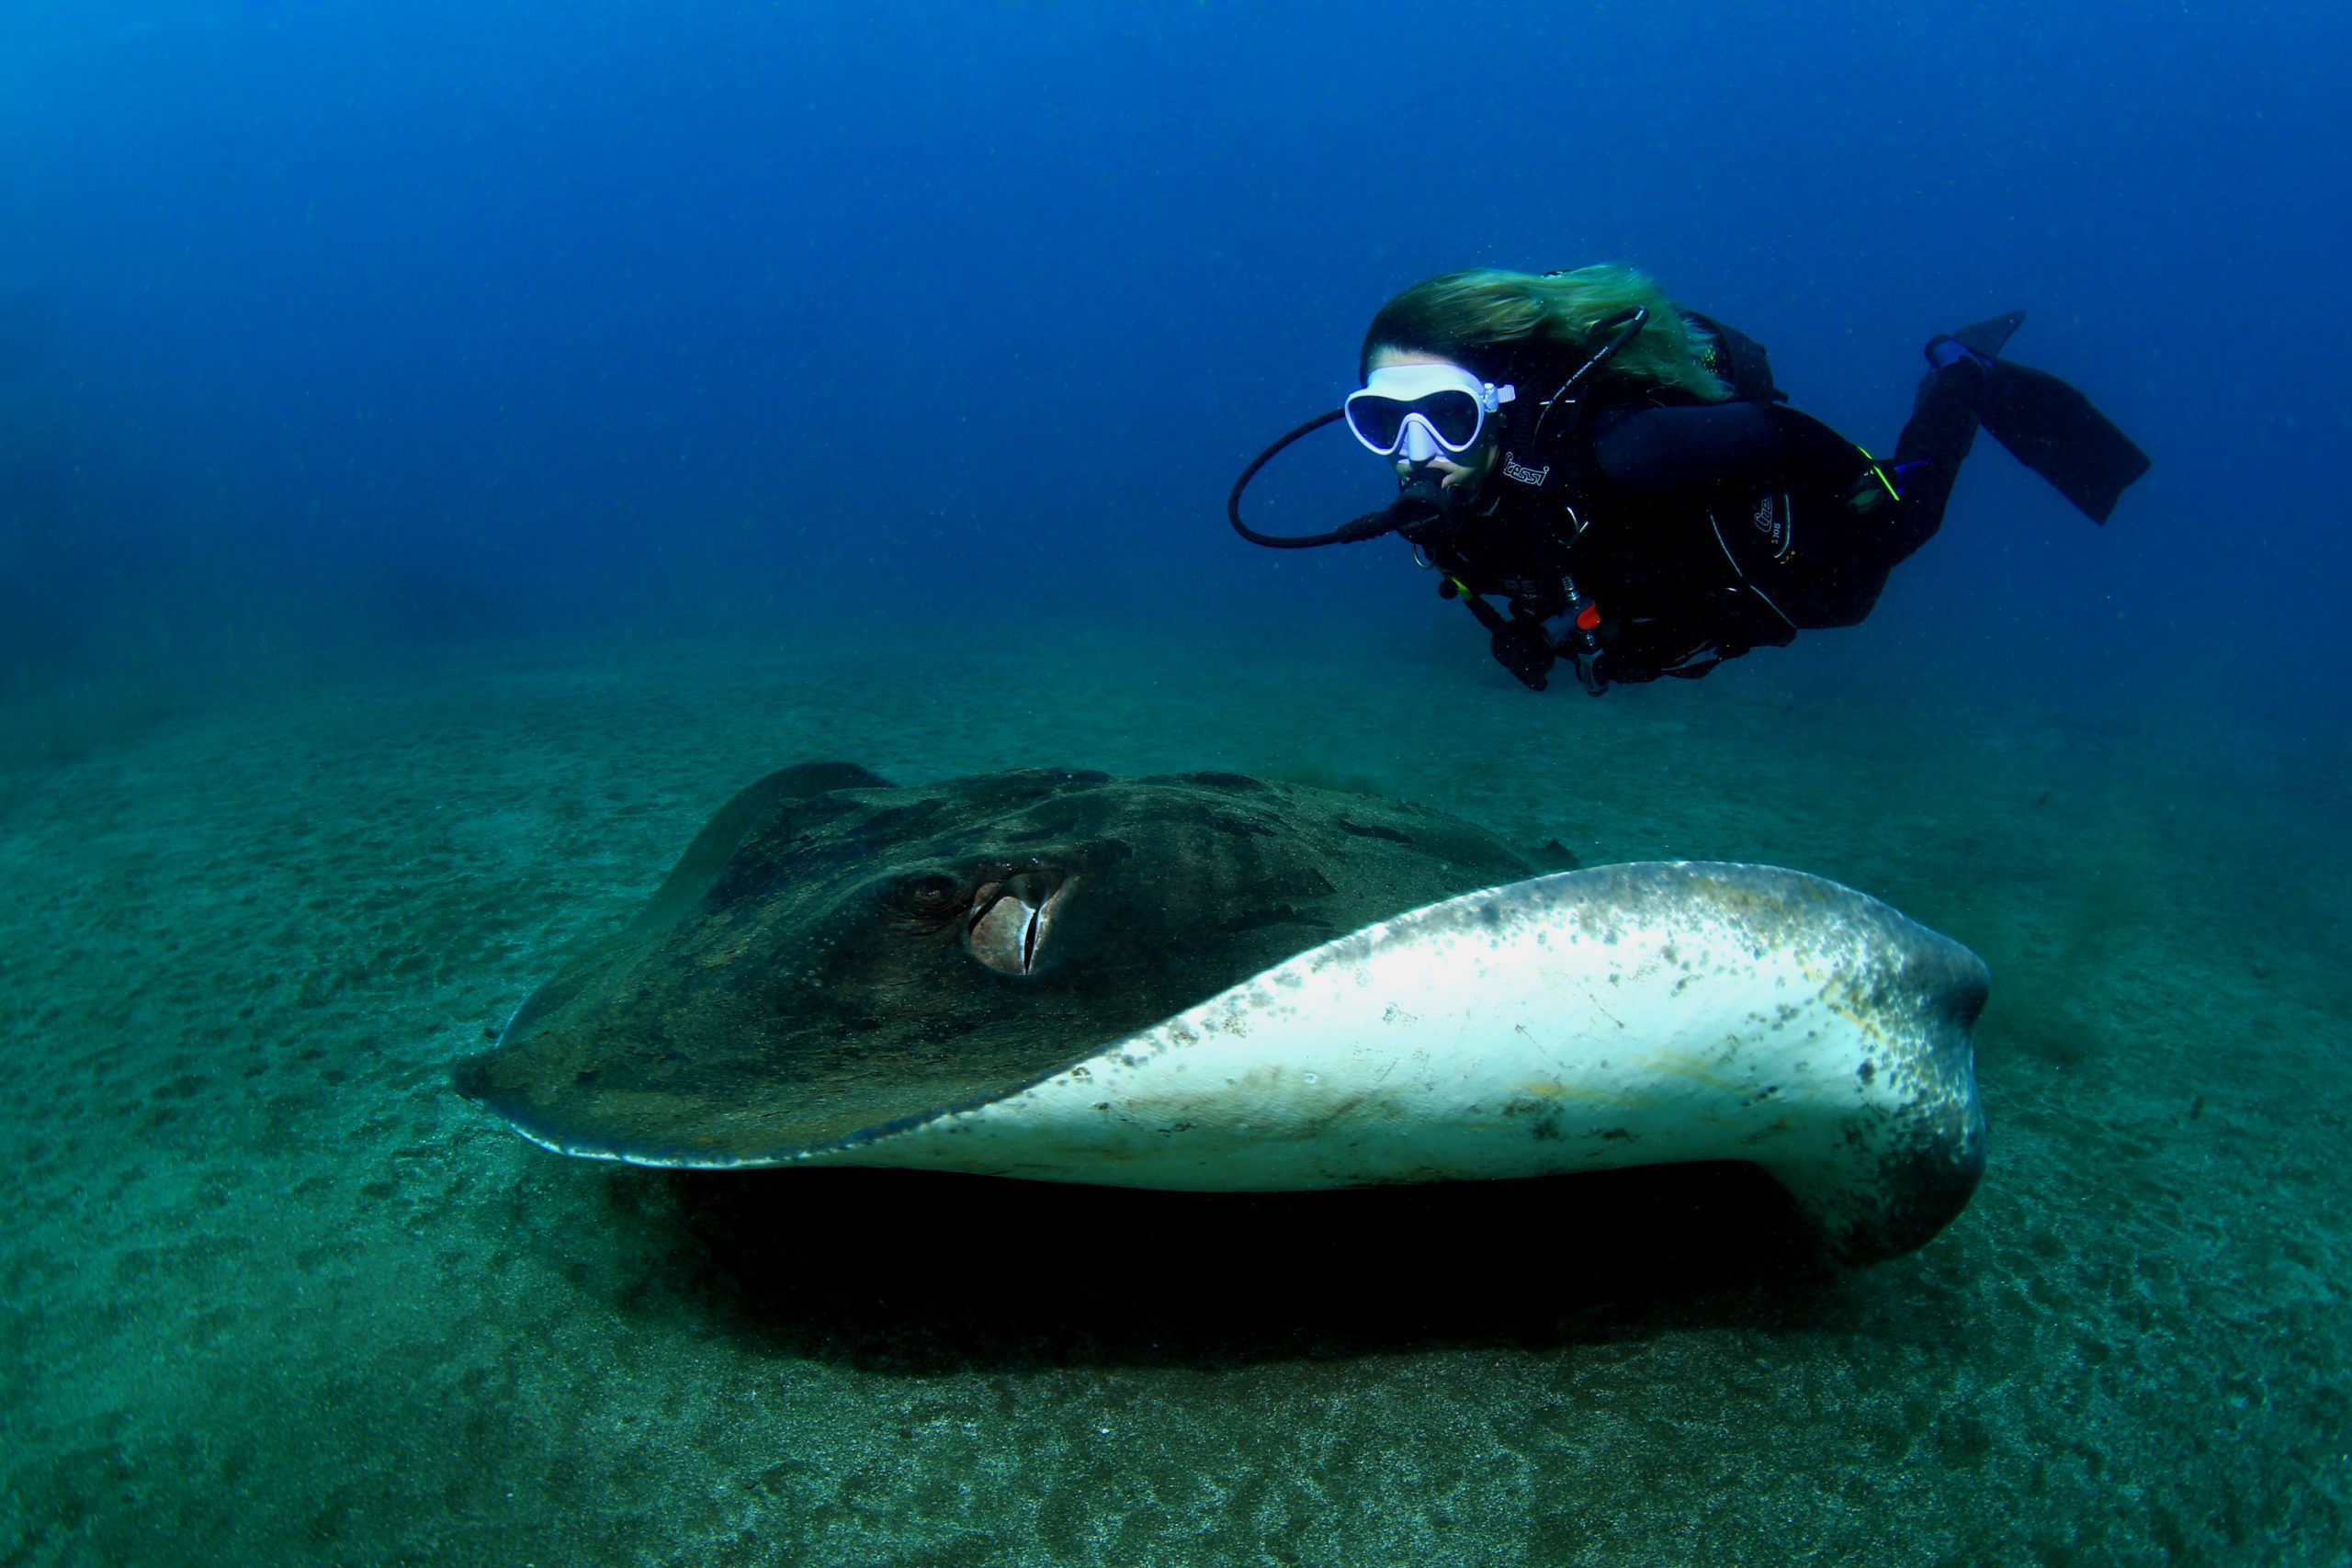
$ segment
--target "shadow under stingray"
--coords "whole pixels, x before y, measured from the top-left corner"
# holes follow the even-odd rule
[[[1350,1357],[1452,1343],[1550,1348],[1697,1325],[1822,1326],[1843,1314],[1840,1270],[1781,1190],[1752,1167],[1724,1163],[1520,1180],[1278,1194],[1182,1194],[888,1170],[615,1173],[616,1204],[668,1209],[680,1245],[641,1282],[678,1309],[779,1353],[903,1372],[1050,1365],[1230,1366],[1273,1359]]]

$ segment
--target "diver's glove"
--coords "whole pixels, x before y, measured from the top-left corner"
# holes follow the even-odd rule
[[[1515,617],[1492,629],[1490,647],[1494,659],[1531,690],[1544,691],[1548,683],[1548,675],[1557,658],[1540,621]]]

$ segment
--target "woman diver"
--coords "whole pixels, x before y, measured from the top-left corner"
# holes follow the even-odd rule
[[[1400,532],[1488,631],[1495,658],[1532,689],[1566,660],[1588,691],[1668,675],[1694,678],[1757,646],[1786,646],[1801,629],[1857,624],[1873,606],[1891,570],[1932,537],[1979,424],[2099,523],[2150,459],[2070,385],[2000,356],[2022,310],[1930,341],[1928,372],[1892,458],[1883,462],[1782,400],[1760,344],[1676,305],[1645,274],[1611,265],[1539,275],[1487,269],[1450,273],[1408,288],[1376,313],[1362,346],[1362,387],[1338,410],[1290,433],[1250,465],[1235,487],[1227,515],[1245,538],[1280,547],[1343,543]],[[1394,464],[1400,492],[1392,505],[1324,535],[1281,538],[1250,530],[1238,511],[1241,493],[1260,468],[1298,437],[1342,417],[1363,446]]]

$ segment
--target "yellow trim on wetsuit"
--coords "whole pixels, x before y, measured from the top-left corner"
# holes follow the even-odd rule
[[[1877,479],[1891,500],[1900,504],[1903,498],[1899,490],[1883,465],[1865,448],[1856,443],[1856,449],[1864,458],[1871,472]]]

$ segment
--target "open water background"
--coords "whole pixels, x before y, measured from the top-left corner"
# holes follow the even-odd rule
[[[2034,311],[2015,353],[2080,381],[2159,461],[2110,531],[2092,530],[1996,450],[1975,462],[1947,530],[1842,653],[1944,694],[1992,685],[2055,702],[2162,708],[2188,685],[2287,713],[2335,705],[2352,325],[2333,307],[2352,154],[2352,19],[2332,6],[2083,3],[1551,6],[898,4],[346,4],[333,0],[24,0],[0,20],[0,667],[28,689],[105,666],[176,685],[219,671],[285,680],[322,651],[569,634],[649,636],[851,620],[885,637],[985,624],[1015,639],[1047,619],[1244,630],[1267,616],[1359,638],[1460,623],[1386,547],[1290,559],[1241,549],[1219,521],[1229,479],[1257,447],[1347,390],[1363,323],[1399,288],[1451,267],[1627,262],[1765,342],[1795,400],[1869,445],[1892,442],[1930,334],[2018,304]],[[1379,472],[1330,433],[1256,498],[1268,524],[1316,525],[1377,493]]]

